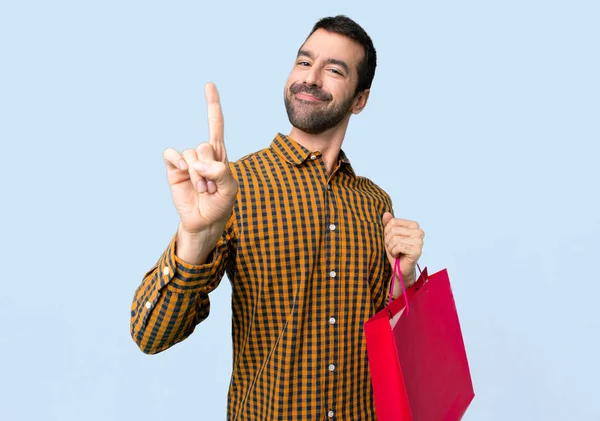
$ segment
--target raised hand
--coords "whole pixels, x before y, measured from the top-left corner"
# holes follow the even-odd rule
[[[205,87],[205,93],[207,104],[209,131],[209,142],[200,144],[194,149],[186,149],[182,154],[171,148],[165,150],[164,157],[166,164],[168,182],[170,186],[174,203],[181,220],[179,232],[194,235],[207,235],[212,239],[216,239],[221,234],[230,215],[235,201],[238,188],[237,180],[233,176],[229,168],[224,140],[224,122],[218,92],[214,84],[208,83]]]

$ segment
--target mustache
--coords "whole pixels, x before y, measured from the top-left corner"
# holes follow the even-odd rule
[[[332,95],[320,89],[313,86],[309,86],[304,84],[299,84],[295,83],[290,87],[290,91],[294,94],[302,93],[306,93],[319,99],[325,101],[329,101],[332,99]]]

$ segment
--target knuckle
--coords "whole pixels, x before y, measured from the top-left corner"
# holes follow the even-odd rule
[[[185,149],[182,153],[182,156],[187,160],[193,157],[195,152],[193,149],[187,148],[189,149]]]
[[[389,235],[386,239],[386,241],[389,247],[394,247],[396,244],[395,238],[391,235]]]
[[[213,157],[215,154],[215,150],[211,144],[207,142],[206,142],[199,144],[196,150],[199,157],[200,156],[209,157]]]
[[[175,149],[171,148],[166,148],[163,152],[163,158],[166,162],[170,162],[174,164],[176,163],[176,162],[180,157],[180,155]]]
[[[214,164],[215,172],[220,175],[225,175],[229,172],[228,169],[228,165],[227,167],[224,163],[217,161]]]

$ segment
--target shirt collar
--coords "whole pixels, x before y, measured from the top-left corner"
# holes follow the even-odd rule
[[[281,157],[289,163],[293,165],[298,166],[310,159],[312,152],[289,137],[279,132],[271,144],[271,148]],[[343,150],[340,150],[338,158],[338,167],[343,170],[354,176],[355,174],[348,158]]]

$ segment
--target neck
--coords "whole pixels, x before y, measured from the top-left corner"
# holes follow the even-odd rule
[[[307,149],[313,152],[320,151],[322,155],[327,168],[327,173],[331,174],[337,161],[346,132],[349,120],[345,119],[336,126],[324,132],[317,134],[309,134],[293,126],[289,137]]]

